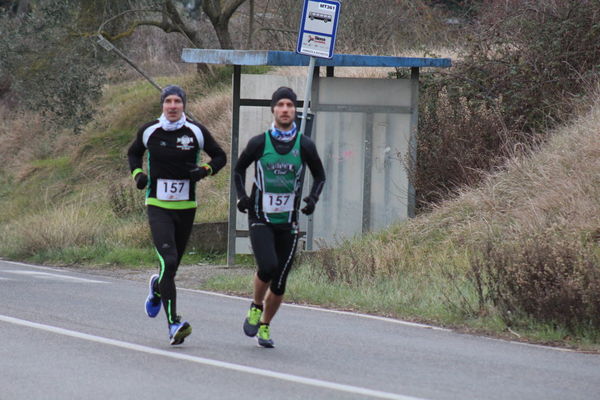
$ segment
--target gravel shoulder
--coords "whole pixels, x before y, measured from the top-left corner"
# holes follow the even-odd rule
[[[235,266],[204,264],[196,264],[192,265],[181,265],[178,270],[176,277],[176,283],[179,288],[198,289],[209,279],[216,276],[225,275],[241,275],[250,277],[254,271],[254,267],[246,266],[243,267]],[[152,274],[158,272],[157,269],[145,267],[135,268],[101,267],[78,266],[78,267],[68,266],[70,267],[59,267],[78,272],[82,272],[100,276],[107,276],[135,281],[146,282]]]

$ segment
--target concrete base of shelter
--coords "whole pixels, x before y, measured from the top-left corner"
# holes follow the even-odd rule
[[[210,253],[225,253],[227,250],[228,222],[212,222],[210,223],[206,223],[194,224],[187,248],[187,251],[194,251]]]

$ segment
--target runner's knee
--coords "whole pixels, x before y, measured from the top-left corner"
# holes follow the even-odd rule
[[[278,296],[280,296],[284,295],[285,291],[286,283],[282,281],[281,285],[279,282],[272,281],[270,287],[270,291],[274,294]]]
[[[259,269],[257,273],[258,278],[265,283],[270,282],[275,278],[276,266],[276,265],[272,266],[267,266]]]

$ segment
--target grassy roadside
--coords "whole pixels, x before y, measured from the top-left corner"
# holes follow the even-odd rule
[[[510,340],[555,346],[585,351],[600,352],[597,329],[581,329],[574,332],[552,323],[542,323],[526,317],[521,318],[517,326],[508,325],[499,315],[475,315],[464,312],[457,303],[457,296],[448,297],[457,286],[441,279],[435,284],[417,280],[410,276],[392,279],[381,279],[370,284],[358,285],[333,283],[327,279],[319,268],[309,263],[299,263],[290,274],[286,291],[286,302],[319,306],[333,309],[360,312],[450,328],[460,332],[485,335]],[[252,293],[251,283],[253,271],[249,270],[247,275],[224,275],[212,277],[204,285],[199,285],[199,289],[240,295],[251,297]],[[460,296],[476,298],[476,294],[463,282]]]

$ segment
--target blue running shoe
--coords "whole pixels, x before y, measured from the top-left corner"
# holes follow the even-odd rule
[[[191,325],[186,321],[181,322],[178,320],[174,323],[169,325],[170,345],[178,345],[183,343],[185,338],[191,334],[192,330]]]
[[[161,299],[159,295],[155,292],[153,288],[156,281],[157,281],[159,277],[158,273],[151,276],[149,283],[149,293],[145,303],[145,308],[147,315],[151,318],[155,318],[160,311],[161,307]]]

